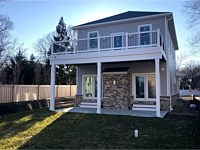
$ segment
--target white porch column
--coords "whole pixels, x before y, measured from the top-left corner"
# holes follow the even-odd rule
[[[160,71],[159,67],[160,69],[159,65],[160,61],[159,63],[159,59],[155,59],[155,66],[156,80],[156,116],[159,117],[160,117],[160,87],[161,89],[160,84]]]
[[[97,114],[100,114],[101,112],[101,65],[102,63],[101,62],[97,62]]]
[[[55,95],[54,97],[55,93],[55,64],[52,64],[51,67],[51,78],[50,93],[50,110],[53,111],[55,110]]]

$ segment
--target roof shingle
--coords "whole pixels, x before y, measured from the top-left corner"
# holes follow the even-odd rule
[[[171,13],[169,12],[156,12],[140,11],[128,11],[126,12],[112,16],[101,19],[94,21],[82,24],[77,26],[78,27],[88,25],[103,23],[108,22],[121,20],[126,19],[141,17],[155,15],[167,13]]]

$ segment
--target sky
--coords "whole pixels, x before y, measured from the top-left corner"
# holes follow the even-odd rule
[[[35,53],[33,45],[37,40],[50,32],[54,31],[59,20],[62,15],[66,24],[71,26],[77,25],[106,17],[128,11],[159,11],[172,12],[174,17],[175,24],[179,47],[179,51],[177,51],[177,55],[181,52],[184,53],[188,52],[187,44],[187,39],[190,33],[186,27],[186,20],[185,16],[183,12],[183,0],[56,0],[18,0],[11,0],[3,4],[0,9],[0,13],[9,16],[15,27],[11,34],[14,37],[18,38],[20,42],[24,43],[24,47],[29,49],[28,54]]]

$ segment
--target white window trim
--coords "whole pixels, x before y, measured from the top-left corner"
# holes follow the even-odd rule
[[[150,46],[152,43],[152,33],[151,35],[152,28],[152,24],[141,24],[143,25],[138,25],[138,30],[139,36],[137,37],[139,37],[138,41],[138,45],[141,46],[147,46],[145,45],[140,45],[140,33],[146,33],[144,32],[140,32],[140,28],[142,27],[149,26],[150,28],[149,33],[150,31]]]
[[[97,75],[95,74],[88,74],[86,75],[82,75],[82,91],[83,99],[94,99],[98,98],[93,96],[91,97],[86,97],[85,94],[85,87],[84,89],[85,85],[84,81],[85,77],[97,77]],[[93,85],[92,84],[93,88],[95,85],[94,86],[95,83],[96,82],[92,83]],[[93,90],[93,92],[95,92],[95,87]]]
[[[101,43],[98,43],[99,31],[92,31],[88,32],[88,33],[87,37],[88,35],[87,46],[88,44],[87,49],[90,50],[94,50],[98,49],[98,45]],[[90,34],[93,33],[97,33],[97,48],[90,48]]]
[[[156,101],[156,98],[148,98],[148,76],[154,75],[155,77],[155,73],[132,73],[132,95],[134,95],[134,99],[137,101]],[[136,98],[136,93],[135,80],[136,75],[137,76],[144,76],[145,78],[145,82],[144,80],[145,84],[145,90],[144,88],[145,92],[145,98]]]
[[[114,48],[114,37],[117,36],[122,36],[122,47],[124,47],[124,32],[120,32],[118,33],[112,33],[111,36],[111,48]],[[122,48],[120,47],[116,47],[116,49],[118,48]]]

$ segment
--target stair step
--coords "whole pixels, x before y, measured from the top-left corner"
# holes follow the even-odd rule
[[[145,105],[137,104],[133,104],[133,107],[144,108],[156,108],[156,105]]]
[[[148,108],[136,107],[132,107],[132,110],[136,110],[147,111],[156,111],[156,109],[154,108]]]
[[[97,106],[93,105],[79,105],[79,107],[86,108],[97,108]]]
[[[87,102],[81,102],[81,105],[86,105],[97,106],[97,103]]]

